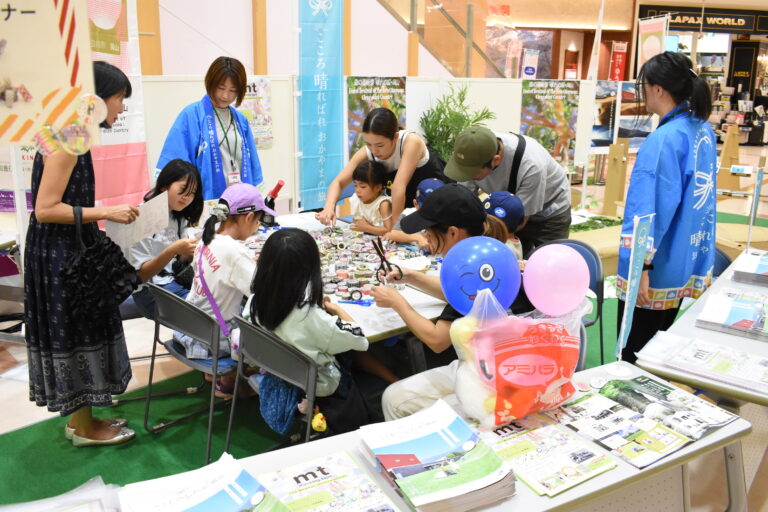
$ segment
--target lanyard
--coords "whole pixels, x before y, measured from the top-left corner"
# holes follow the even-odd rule
[[[214,112],[221,128],[222,129],[224,142],[225,142],[230,156],[230,163],[233,170],[236,170],[234,161],[236,160],[237,140],[237,129],[235,126],[234,133],[235,137],[234,143],[235,153],[232,152],[228,138],[228,134],[229,128],[234,125],[234,116],[230,111],[230,121],[229,126],[225,129],[222,121],[218,113],[217,109],[214,108]]]

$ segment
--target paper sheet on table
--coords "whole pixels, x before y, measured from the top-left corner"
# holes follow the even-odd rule
[[[168,227],[169,221],[169,216],[167,192],[164,192],[159,195],[139,206],[139,215],[133,223],[129,224],[123,224],[111,221],[106,221],[106,234],[111,239],[119,246],[124,249],[128,248],[139,241],[163,230]]]
[[[326,227],[314,217],[315,213],[307,212],[308,213],[281,215],[275,220],[283,227],[299,228],[305,230],[321,230]]]
[[[361,327],[366,337],[376,336],[405,326],[405,322],[393,309],[377,307],[375,304],[371,306],[362,306],[345,303],[341,305]],[[439,316],[446,305],[444,301],[433,297],[411,287],[407,286],[400,292],[408,302],[418,313],[427,318],[435,318]],[[339,301],[335,295],[332,300]]]

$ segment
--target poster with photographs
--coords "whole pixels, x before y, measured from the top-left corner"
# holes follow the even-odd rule
[[[621,82],[621,98],[618,137],[630,139],[630,149],[638,149],[644,140],[653,130],[653,120],[647,111],[641,96],[637,90],[635,82]]]
[[[11,148],[7,145],[0,145],[0,212],[14,212],[16,208],[14,197],[14,183],[11,166]],[[27,211],[31,213],[32,209],[31,179],[32,167],[36,152],[34,145],[29,144],[20,146],[23,180],[26,195]]]
[[[603,147],[608,146],[613,143],[616,125],[619,82],[615,81],[599,80],[596,85],[595,110],[595,118],[593,122],[591,147]]]
[[[375,108],[382,107],[390,109],[398,119],[401,126],[405,126],[405,85],[406,81],[405,77],[359,77],[349,76],[347,80],[348,130],[348,144],[350,157],[365,144],[362,135],[362,125],[367,114]]]
[[[246,93],[242,102],[238,109],[248,120],[258,149],[268,149],[272,147],[273,143],[273,126],[271,110],[271,87],[269,79],[265,77],[250,77],[246,87]]]
[[[572,80],[523,80],[521,120],[521,133],[537,140],[564,168],[569,169],[573,159],[575,144],[580,85],[578,81]]]

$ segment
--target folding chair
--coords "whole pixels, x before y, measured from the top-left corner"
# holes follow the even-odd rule
[[[596,313],[594,319],[586,315],[583,319],[583,323],[586,328],[599,322],[600,356],[600,363],[604,365],[604,347],[602,315],[604,298],[604,278],[601,258],[595,249],[590,245],[582,241],[573,239],[560,239],[549,241],[536,248],[535,250],[546,245],[555,244],[564,244],[576,250],[584,259],[587,264],[590,274],[589,287],[596,296]]]
[[[244,375],[243,368],[244,361],[255,364],[271,374],[301,389],[306,395],[307,402],[305,415],[306,427],[304,442],[310,441],[311,432],[311,423],[313,415],[317,377],[317,366],[315,361],[293,346],[284,341],[272,332],[260,326],[252,324],[238,315],[236,319],[240,329],[238,370],[235,382],[235,389],[231,404],[230,415],[225,444],[225,451],[229,451],[231,432],[235,410],[238,384],[241,378],[245,379],[253,388],[257,389],[254,380]]]
[[[177,296],[154,284],[148,284],[149,288],[155,299],[157,311],[145,409],[144,426],[149,433],[158,433],[173,425],[199,414],[208,411],[208,427],[206,449],[206,465],[211,461],[211,448],[213,413],[216,406],[226,403],[229,399],[216,402],[215,391],[216,378],[235,370],[236,362],[230,358],[219,358],[220,327],[215,319],[202,310]],[[153,373],[157,347],[161,343],[173,357],[192,368],[212,376],[210,399],[209,406],[195,411],[173,420],[149,427],[149,413],[151,400],[161,395],[152,396]],[[160,341],[159,334],[161,325],[180,332],[207,344],[212,354],[212,360],[187,359],[185,348],[177,340]],[[190,391],[186,390],[163,395],[181,394]]]
[[[727,267],[731,264],[732,260],[725,252],[720,249],[716,247],[715,250],[715,258],[713,270],[713,278],[718,278]]]
[[[575,371],[580,371],[585,369],[586,363],[586,359],[588,348],[588,339],[585,325],[583,322],[580,326],[580,351],[578,361],[576,366]]]

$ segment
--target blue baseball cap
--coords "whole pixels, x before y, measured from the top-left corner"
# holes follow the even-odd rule
[[[420,209],[422,207],[423,203],[427,196],[445,184],[444,182],[438,179],[434,178],[429,178],[421,181],[418,186],[416,192],[415,198]]]
[[[524,207],[520,199],[516,196],[507,191],[498,191],[491,194],[483,203],[483,207],[487,214],[497,217],[505,223],[510,234],[516,230],[525,216]]]

